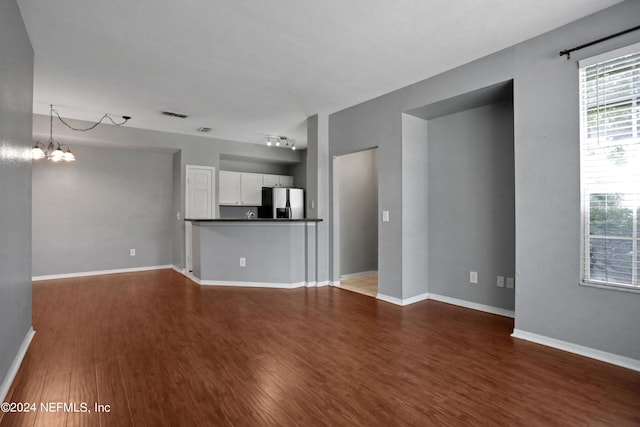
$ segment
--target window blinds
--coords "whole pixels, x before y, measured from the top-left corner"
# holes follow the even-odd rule
[[[589,283],[640,288],[638,278],[640,237],[639,233],[640,201],[640,44],[625,49],[624,53],[618,56],[609,54],[610,58],[601,58],[580,63],[581,131],[581,175],[583,224],[584,232],[582,247],[583,280]]]

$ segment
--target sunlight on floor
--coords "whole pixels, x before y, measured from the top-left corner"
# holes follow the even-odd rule
[[[378,275],[369,275],[348,279],[344,279],[340,281],[340,288],[343,289],[373,297],[375,298],[377,294],[378,288]]]

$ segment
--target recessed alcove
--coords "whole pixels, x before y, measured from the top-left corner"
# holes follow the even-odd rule
[[[514,314],[515,290],[506,287],[507,278],[515,278],[515,203],[513,81],[506,81],[406,111],[403,115],[403,228],[410,232],[404,233],[403,252],[403,298],[410,298],[428,292],[430,297],[468,305],[476,304],[503,314]],[[470,272],[477,272],[478,283],[470,283]],[[497,287],[498,275],[504,278],[504,287]]]

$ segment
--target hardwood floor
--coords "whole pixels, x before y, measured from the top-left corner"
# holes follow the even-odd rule
[[[318,425],[343,426],[450,425],[593,425],[640,426],[640,373],[508,337],[514,325],[510,319],[427,300],[404,308],[334,288],[284,290],[199,287],[172,270],[157,271],[39,282],[33,285],[33,323],[37,332],[6,401],[15,402],[86,402],[92,413],[57,412],[5,413],[0,426],[259,426]],[[110,405],[110,412],[95,413],[93,404]]]
[[[377,275],[367,275],[369,276],[364,276],[347,279],[340,279],[340,288],[346,290],[358,293],[372,297],[376,298],[378,287],[378,279]]]

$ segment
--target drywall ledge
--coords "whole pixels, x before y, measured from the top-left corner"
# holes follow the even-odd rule
[[[10,367],[3,381],[0,385],[0,402],[4,402],[6,397],[18,371],[35,334],[34,328],[30,327]]]
[[[583,346],[560,340],[537,334],[516,329],[515,328],[510,337],[521,339],[545,346],[554,348],[604,362],[640,372],[640,361],[623,356]]]

